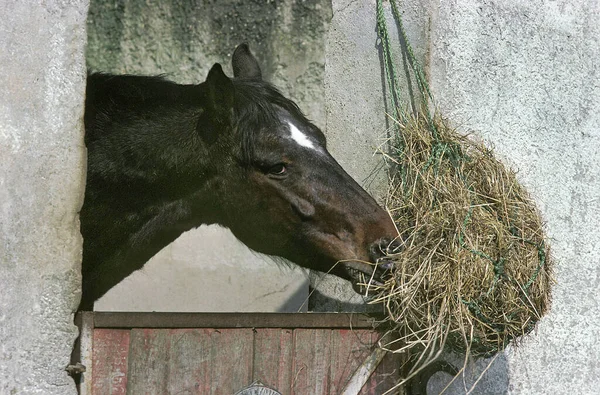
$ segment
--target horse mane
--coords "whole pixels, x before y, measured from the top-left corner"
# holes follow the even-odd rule
[[[257,137],[257,134],[269,127],[281,127],[280,112],[282,109],[288,112],[295,118],[304,120],[310,123],[306,118],[296,103],[288,99],[275,87],[271,84],[265,81],[249,79],[233,79],[235,94],[235,101],[234,110],[236,114],[236,124],[234,125],[241,137],[242,143],[242,155],[245,165],[251,164],[253,157],[254,147],[253,143]]]
[[[310,123],[297,105],[292,101],[288,99],[273,85],[265,81],[253,79],[236,78],[232,79],[234,87],[234,122],[233,126],[241,141],[242,164],[246,166],[252,164],[254,149],[254,142],[261,131],[281,127],[280,112],[284,109],[294,118]],[[167,99],[174,100],[182,99],[193,104],[198,98],[194,93],[198,85],[181,85],[166,79],[165,75],[151,76],[123,75],[115,75],[103,73],[88,73],[87,95],[91,102],[106,101],[101,110],[120,111],[121,106],[117,103],[125,102],[129,106],[144,106],[144,102]],[[97,109],[89,105],[86,111],[86,119],[93,119]],[[188,89],[182,91],[183,86]]]

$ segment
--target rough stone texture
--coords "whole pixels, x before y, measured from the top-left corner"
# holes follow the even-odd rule
[[[331,2],[324,0],[292,1],[238,1],[198,2],[194,0],[150,2],[138,0],[129,0],[116,3],[112,1],[92,1],[88,20],[89,42],[87,53],[88,67],[95,71],[151,75],[162,74],[179,83],[202,83],[211,66],[218,61],[231,76],[230,57],[238,43],[247,42],[261,64],[264,78],[277,86],[289,97],[296,101],[307,115],[321,128],[325,125],[323,74],[325,53],[324,38],[331,16]],[[229,231],[224,232],[212,227],[203,227],[192,231],[157,254],[142,270],[132,274],[128,280],[114,288],[94,308],[105,310],[233,311],[296,311],[302,308],[308,293],[307,273],[299,268],[278,267],[267,257],[253,252],[239,243]],[[252,285],[252,291],[239,289],[241,282]],[[194,284],[191,291],[183,284]]]
[[[260,62],[264,78],[273,83],[285,94],[294,99],[318,126],[324,127],[325,121],[323,77],[324,63],[324,38],[331,15],[331,2],[323,0],[309,0],[300,2],[291,0],[277,1],[252,0],[243,2],[232,0],[213,2],[198,2],[193,0],[149,2],[140,0],[127,0],[116,3],[112,1],[95,0],[91,2],[88,21],[89,41],[87,52],[88,67],[94,71],[151,75],[164,74],[170,79],[182,83],[198,83],[203,81],[212,65],[218,61],[231,76],[230,58],[235,47],[242,42],[248,42],[252,51]]]
[[[325,75],[325,90],[328,149],[348,173],[381,202],[387,191],[387,174],[382,170],[383,158],[375,153],[379,146],[385,147],[390,119],[386,116],[387,106],[383,92],[384,75],[380,60],[380,47],[377,40],[376,23],[376,0],[361,1],[345,0],[333,0],[333,16],[327,36]],[[318,293],[314,293],[311,308],[317,311],[343,310],[348,311],[379,310],[365,306],[363,297],[354,292],[349,282],[330,276],[324,277],[318,273],[311,273],[311,284],[318,285]],[[424,62],[427,48],[428,24],[427,2],[412,0],[402,3],[406,33],[414,44],[417,57]],[[395,47],[394,55],[400,65],[399,39],[387,2],[385,8],[391,39]],[[405,76],[400,66],[400,86],[406,86]],[[408,90],[403,90],[404,98],[408,101]]]
[[[495,147],[496,154],[519,171],[519,178],[528,188],[542,211],[556,264],[556,283],[550,312],[539,324],[536,332],[502,355],[498,372],[488,373],[474,393],[555,394],[597,394],[600,386],[600,235],[597,218],[600,211],[600,62],[600,7],[597,1],[509,2],[470,1],[441,2],[432,9],[430,80],[439,105],[445,115],[465,130],[473,130]],[[451,393],[465,393],[461,382]],[[508,385],[501,379],[502,371],[508,372]]]
[[[0,62],[2,69],[0,76],[0,377],[0,394],[76,394],[74,383],[65,371],[77,332],[73,322],[73,313],[79,303],[81,247],[78,214],[82,202],[85,168],[85,149],[83,145],[83,108],[85,84],[85,20],[87,13],[87,1],[47,1],[43,3],[19,0],[4,0],[0,5]]]

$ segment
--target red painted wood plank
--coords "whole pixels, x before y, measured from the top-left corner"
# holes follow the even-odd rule
[[[402,362],[401,355],[397,354],[387,353],[380,364],[365,385],[359,395],[380,395],[393,388],[400,382]],[[398,388],[391,394],[404,394],[403,389]],[[373,336],[375,343],[377,338],[377,334],[373,333]]]
[[[206,394],[223,395],[231,395],[250,384],[252,380],[253,343],[254,333],[252,329],[214,329],[210,336],[212,349],[210,362],[211,366],[211,391]]]
[[[169,366],[169,374],[167,386],[169,394],[209,394],[211,389],[212,382],[211,373],[211,358],[212,346],[211,333],[215,330],[211,329],[177,329],[175,330],[169,330],[169,336],[170,344],[168,359],[166,362]]]
[[[253,381],[258,380],[270,387],[277,390],[284,395],[290,395],[292,381],[293,333],[291,329],[276,329],[257,329],[255,333],[254,348],[253,375]]]
[[[93,394],[183,394],[230,395],[255,380],[259,380],[285,395],[303,395],[340,394],[350,378],[370,354],[378,336],[376,332],[366,329],[293,329],[270,328],[258,329],[135,329],[131,331],[120,329],[95,329],[93,353]],[[397,383],[400,376],[401,357],[391,354],[386,356],[362,390],[360,395],[380,395]]]
[[[331,376],[330,395],[341,394],[349,380],[358,368],[371,353],[374,339],[372,330],[354,330],[348,329],[332,331],[331,336]]]
[[[129,394],[175,394],[179,393],[209,395],[229,395],[246,386],[252,382],[253,329],[145,329],[132,331],[130,363]]]
[[[133,329],[131,332],[129,362],[128,394],[144,395],[167,394],[167,385],[169,374],[168,358],[170,345],[168,331],[163,329]]]
[[[298,395],[326,395],[329,393],[330,373],[330,340],[331,330],[319,329],[296,329],[294,332],[294,361],[292,367],[292,387],[291,394]]]
[[[95,329],[93,333],[92,369],[93,373],[92,382],[92,394],[105,395],[125,395],[127,390],[129,340],[130,342],[129,330],[101,329]]]

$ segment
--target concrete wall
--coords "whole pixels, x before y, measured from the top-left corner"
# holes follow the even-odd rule
[[[289,312],[306,311],[308,305],[307,298],[308,290],[307,275],[302,271],[292,266],[274,264],[269,257],[251,251],[233,236],[229,230],[216,226],[204,226],[184,234],[156,255],[139,271],[129,276],[96,302],[94,308],[99,311],[172,311],[192,312],[196,311],[213,312],[255,312],[260,311]]]
[[[98,0],[91,3],[88,21],[89,41],[87,53],[88,67],[96,71],[153,75],[162,74],[179,83],[201,83],[214,62],[220,62],[231,76],[230,58],[237,44],[247,41],[261,64],[264,78],[272,82],[299,104],[308,117],[321,127],[325,127],[325,113],[323,78],[325,53],[324,38],[331,16],[331,4],[329,0],[292,1],[243,1],[196,2],[192,0],[151,2],[136,0],[118,2]],[[95,310],[164,311],[289,311],[305,310],[308,292],[308,276],[306,271],[295,267],[283,267],[273,264],[270,258],[253,252],[243,245],[226,229],[205,226],[189,232],[156,255],[145,267],[114,288],[96,303]]]
[[[446,393],[466,393],[484,369],[488,369],[473,394],[595,394],[600,386],[600,232],[596,224],[600,207],[600,85],[598,81],[600,50],[600,10],[597,2],[430,1],[403,1],[402,8],[409,35],[428,71],[433,91],[444,114],[465,130],[474,130],[496,148],[497,155],[520,171],[520,180],[529,188],[544,214],[557,265],[553,307],[531,335],[493,360],[469,364],[465,378],[458,380]],[[64,371],[76,333],[71,315],[78,302],[80,247],[77,212],[81,204],[84,161],[81,126],[84,83],[85,1],[48,1],[43,4],[11,0],[0,3],[0,63],[3,67],[0,84],[0,293],[0,393],[74,394],[74,386]],[[220,48],[228,54],[241,38],[256,37],[251,46],[269,48],[267,73],[288,90],[304,80],[313,82],[296,99],[322,94],[328,106],[327,123],[331,151],[358,181],[365,180],[377,161],[368,159],[379,136],[386,134],[374,25],[374,1],[333,0],[333,17],[327,38],[327,65],[323,76],[324,49],[309,50],[296,29],[270,25],[278,35],[263,35],[254,30],[260,21],[245,19],[239,8],[223,4],[206,18],[222,34],[202,40],[225,40]],[[100,15],[129,14],[138,21],[129,26],[122,19],[100,23],[90,35],[90,51],[94,51],[95,33],[111,37],[106,47],[95,49],[100,56],[92,68],[121,72],[168,72],[177,79],[202,80],[207,63],[227,58],[222,52],[204,60],[193,44],[171,39],[172,35],[199,32],[199,14],[193,9],[172,7],[164,1],[155,9],[185,23],[175,26],[149,16],[133,2],[114,4],[94,3],[89,21]],[[265,2],[274,8],[273,14],[305,30],[325,32],[328,22],[312,25],[293,16],[301,5],[291,2]],[[297,61],[318,53],[319,59],[300,66],[295,61],[268,61],[287,51]],[[245,37],[220,31],[228,20],[236,20]],[[448,380],[440,374],[429,386],[432,393],[440,392]],[[275,48],[273,42],[282,33],[293,45]],[[307,2],[308,9],[330,12],[326,3]],[[382,194],[382,176],[372,183],[374,192]],[[195,256],[201,252],[171,252],[171,257]],[[325,108],[317,104],[306,112],[317,114]],[[288,84],[283,75],[298,66]],[[135,59],[130,69],[118,59]],[[183,249],[194,248],[195,241],[184,241]],[[188,287],[197,284],[188,272]],[[325,91],[317,87],[324,78]],[[155,69],[159,64],[173,69]],[[116,70],[102,65],[117,65]]]
[[[85,20],[87,13],[87,1],[45,1],[4,0],[0,4],[0,64],[2,68],[0,75],[0,394],[76,394],[74,383],[65,370],[77,332],[73,322],[73,313],[79,303],[80,283],[81,238],[79,231],[78,212],[82,204],[85,168],[85,149],[83,145],[83,106],[85,86]]]
[[[508,387],[491,387],[478,393],[569,394],[595,394],[600,386],[600,231],[598,224],[600,209],[600,52],[600,6],[597,1],[568,1],[494,2],[473,1],[441,2],[432,7],[430,80],[441,110],[458,125],[468,130],[474,130],[494,146],[499,157],[519,170],[519,179],[526,185],[541,208],[557,267],[552,309],[538,326],[537,331],[504,356],[508,374]]]
[[[472,394],[597,394],[600,384],[600,230],[598,223],[600,208],[600,62],[600,6],[597,1],[535,1],[531,2],[497,1],[432,1],[400,2],[403,21],[421,64],[426,66],[431,87],[443,114],[464,131],[474,131],[494,147],[498,157],[519,171],[519,179],[530,191],[542,211],[557,266],[552,308],[533,333],[494,359],[469,362],[465,374],[444,393],[465,394],[479,381]],[[375,28],[375,1],[334,0],[332,26],[328,35],[326,72],[327,124],[331,150],[355,178],[365,179],[376,160],[363,167],[365,154],[385,129],[383,115],[385,104],[381,97],[382,76],[377,51]],[[429,384],[429,393],[440,393],[450,378],[439,372]],[[461,367],[463,356],[445,356]],[[392,37],[396,43],[397,33],[390,23]],[[389,3],[385,2],[389,22]]]
[[[376,29],[376,0],[363,1],[333,0],[333,16],[326,40],[325,97],[328,149],[350,175],[383,205],[387,191],[387,178],[382,157],[377,153],[380,148],[385,149],[390,119],[385,113],[393,113],[387,106],[384,94],[384,76],[381,66],[381,56]],[[349,282],[335,277],[312,272],[311,283],[318,286],[311,301],[311,308],[316,311],[379,311],[380,307],[365,305],[365,299],[354,292]],[[407,33],[414,44],[416,56],[424,63],[428,42],[428,3],[421,0],[402,1]],[[401,66],[399,78],[401,86],[406,86],[406,74]],[[396,46],[399,42],[398,37],[392,29],[391,39]],[[403,98],[410,103],[409,90],[403,90]],[[388,9],[386,15],[389,25],[394,23]],[[396,62],[401,65],[400,51],[396,51]]]

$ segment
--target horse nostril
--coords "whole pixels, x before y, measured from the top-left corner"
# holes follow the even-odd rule
[[[382,238],[370,245],[369,250],[369,256],[372,261],[375,262],[384,257],[400,252],[403,242],[397,238],[396,239]]]
[[[374,279],[384,282],[391,276],[392,276],[396,263],[393,255],[399,253],[403,244],[402,240],[399,238],[392,239],[388,238],[381,238],[369,246],[369,257],[371,261],[377,263],[375,268]]]
[[[389,243],[386,250],[387,254],[396,254],[400,252],[403,245],[403,241],[401,240],[402,239],[396,238]]]

